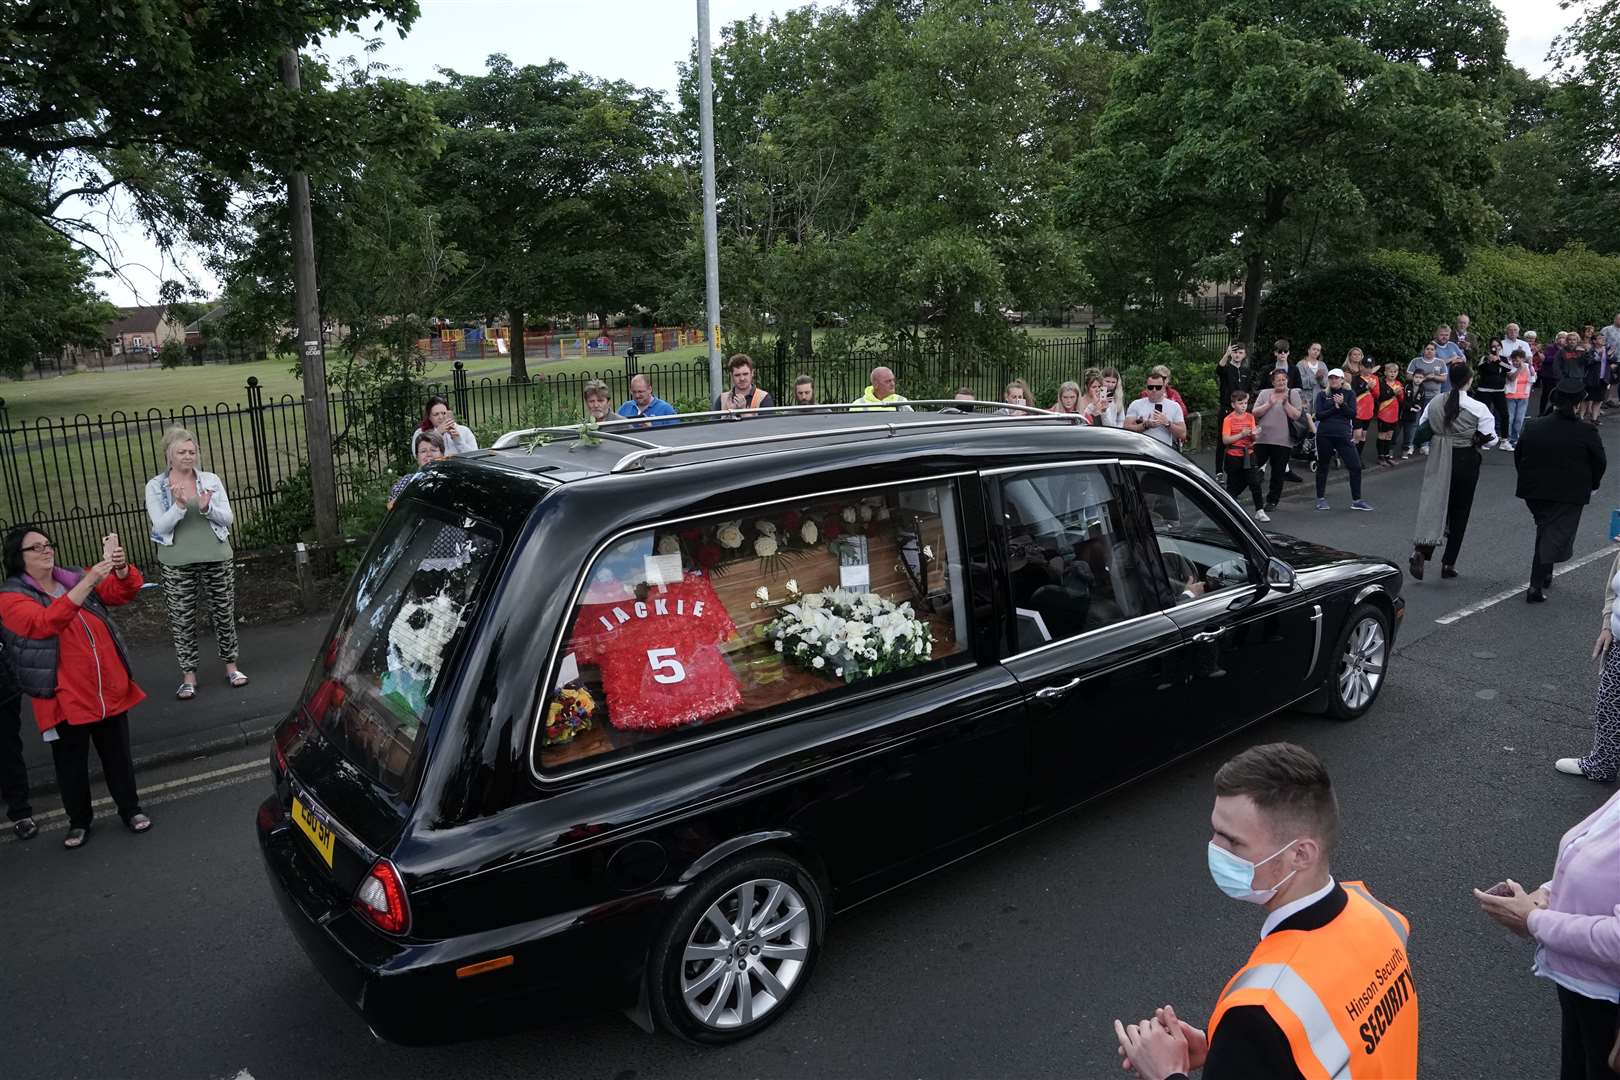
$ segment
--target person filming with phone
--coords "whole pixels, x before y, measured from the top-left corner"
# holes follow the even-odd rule
[[[1316,510],[1331,509],[1326,497],[1326,486],[1330,463],[1336,453],[1346,470],[1352,495],[1351,509],[1369,511],[1373,508],[1361,499],[1362,469],[1359,450],[1352,439],[1357,405],[1353,393],[1347,384],[1344,370],[1334,368],[1328,372],[1326,388],[1318,392],[1315,399],[1313,413],[1317,429]]]
[[[1145,384],[1144,396],[1132,401],[1125,413],[1124,429],[1144,434],[1174,448],[1187,439],[1186,415],[1179,404],[1166,398],[1168,379],[1160,374],[1150,374]]]
[[[1113,1022],[1121,1056],[1141,1080],[1170,1080],[1202,1067],[1204,1080],[1302,1080],[1306,1077],[1355,1077],[1359,1080],[1409,1080],[1417,1076],[1419,1005],[1406,950],[1409,927],[1407,918],[1374,898],[1360,881],[1337,882],[1329,869],[1340,827],[1333,785],[1324,765],[1308,750],[1290,743],[1272,743],[1248,749],[1223,765],[1214,777],[1215,797],[1207,855],[1210,876],[1224,895],[1265,909],[1260,941],[1245,965],[1225,984],[1205,1032],[1186,1023],[1168,1003],[1138,1023]]]
[[[107,609],[127,603],[138,594],[144,579],[128,558],[116,533],[103,538],[101,561],[79,572],[57,565],[55,541],[40,525],[26,524],[11,528],[0,544],[6,579],[0,587],[0,628],[21,688],[31,698],[35,723],[50,747],[69,828],[62,846],[76,850],[87,841],[93,817],[88,758],[91,743],[97,748],[109,792],[126,827],[133,833],[147,832],[152,823],[140,806],[131,754],[128,711],[146,697],[133,678],[124,641]]]
[[[441,395],[434,395],[428,399],[418,431],[430,431],[438,433],[445,441],[444,456],[449,457],[472,452],[479,449],[476,437],[470,429],[456,423],[447,398]],[[412,450],[414,458],[415,444],[413,431],[412,438]]]
[[[1473,895],[1484,913],[1497,924],[1535,945],[1532,973],[1555,984],[1561,1015],[1560,1080],[1613,1080],[1620,1075],[1620,873],[1620,793],[1562,835],[1551,880],[1530,892],[1511,877],[1485,890],[1473,889]]]

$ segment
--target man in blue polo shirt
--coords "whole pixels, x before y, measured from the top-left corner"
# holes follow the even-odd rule
[[[654,394],[649,378],[643,374],[638,374],[632,378],[630,385],[632,399],[623,403],[617,411],[617,415],[626,418],[657,417],[673,417],[678,413],[674,407]],[[658,427],[672,425],[674,420],[653,420],[653,422],[635,427]]]
[[[1448,365],[1453,362],[1466,362],[1466,355],[1464,350],[1456,343],[1451,340],[1451,327],[1447,324],[1442,324],[1437,327],[1434,340],[1436,348],[1436,358],[1444,362]]]

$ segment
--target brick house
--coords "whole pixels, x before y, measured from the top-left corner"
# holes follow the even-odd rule
[[[108,325],[104,332],[109,358],[122,355],[148,357],[158,351],[170,340],[185,344],[186,330],[179,322],[168,315],[165,306],[160,305],[120,309],[121,318]]]

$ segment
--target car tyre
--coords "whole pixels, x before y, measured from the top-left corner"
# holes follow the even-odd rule
[[[826,921],[823,893],[814,876],[797,861],[774,852],[737,858],[710,871],[683,892],[651,952],[647,976],[649,1004],[658,1026],[688,1041],[711,1045],[730,1043],[754,1035],[785,1013],[810,979],[820,949]]]
[[[1362,603],[1350,612],[1333,655],[1333,665],[1327,686],[1328,714],[1339,720],[1353,720],[1363,715],[1374,703],[1385,682],[1390,654],[1390,619],[1376,604]]]

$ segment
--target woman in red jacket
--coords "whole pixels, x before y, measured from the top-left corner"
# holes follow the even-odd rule
[[[63,847],[80,848],[87,840],[93,816],[88,766],[89,746],[95,744],[112,797],[127,828],[138,834],[151,828],[151,821],[140,809],[129,742],[128,711],[146,696],[133,680],[121,635],[111,621],[106,605],[119,606],[134,598],[144,579],[129,562],[115,535],[107,537],[103,560],[80,573],[56,566],[53,540],[38,525],[22,525],[8,531],[0,548],[7,577],[0,589],[0,627],[22,690],[32,698],[34,721],[50,746],[69,826]]]

